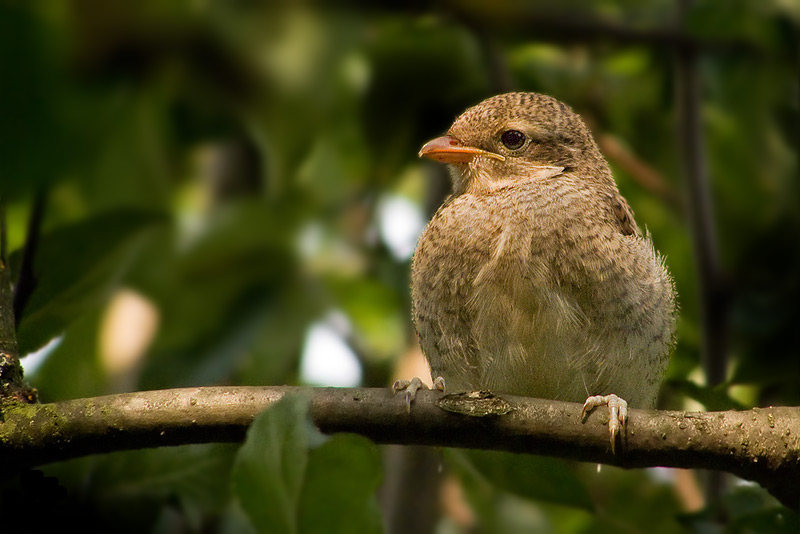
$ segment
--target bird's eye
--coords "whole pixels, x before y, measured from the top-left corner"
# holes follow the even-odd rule
[[[525,135],[521,131],[511,129],[506,131],[502,133],[501,137],[501,141],[505,147],[512,150],[520,148],[524,144],[525,140]]]

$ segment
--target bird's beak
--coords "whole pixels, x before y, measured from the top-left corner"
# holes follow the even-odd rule
[[[432,140],[423,145],[419,152],[419,157],[426,157],[440,162],[449,163],[459,163],[468,162],[478,156],[482,156],[497,159],[504,162],[505,157],[499,154],[473,147],[465,145],[458,139],[452,136],[446,135]]]

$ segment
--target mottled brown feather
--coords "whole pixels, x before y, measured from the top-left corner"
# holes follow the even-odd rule
[[[672,281],[648,236],[640,234],[629,206],[619,193],[607,164],[582,119],[567,106],[550,97],[533,93],[511,93],[493,97],[462,113],[447,132],[466,146],[498,154],[504,158],[476,157],[468,162],[452,164],[453,194],[437,211],[420,239],[412,264],[412,313],[422,347],[434,375],[444,377],[449,391],[477,389],[582,402],[588,395],[615,393],[637,407],[652,406],[672,348],[675,322],[675,299]],[[525,132],[527,143],[517,151],[503,146],[501,135],[507,128]]]

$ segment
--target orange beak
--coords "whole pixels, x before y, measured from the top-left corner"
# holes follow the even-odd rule
[[[440,162],[449,163],[459,163],[468,162],[478,156],[482,156],[497,159],[501,161],[505,160],[505,156],[477,148],[465,145],[459,140],[453,136],[446,135],[432,140],[423,145],[419,152],[419,157],[426,157]]]

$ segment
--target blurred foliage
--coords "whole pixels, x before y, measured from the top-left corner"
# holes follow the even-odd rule
[[[654,172],[661,184],[655,189],[623,157],[609,157],[620,188],[666,257],[680,296],[679,340],[660,401],[665,408],[800,404],[800,193],[797,156],[800,143],[799,4],[779,0],[695,1],[687,13],[683,35],[674,1],[525,2],[423,1],[359,7],[359,3],[186,0],[26,2],[0,2],[0,198],[6,205],[12,266],[19,265],[34,197],[42,193],[47,203],[34,263],[36,287],[19,321],[19,346],[30,352],[52,340],[47,359],[27,376],[46,401],[140,389],[193,385],[302,383],[299,367],[309,326],[342,316],[333,326],[359,359],[366,387],[388,385],[395,362],[416,343],[409,320],[408,257],[397,256],[382,230],[381,210],[387,198],[404,197],[426,218],[447,191],[444,170],[414,157],[421,143],[445,130],[458,112],[492,94],[512,89],[546,92],[574,106],[601,139],[611,139]],[[35,518],[82,519],[89,529],[140,532],[249,532],[288,510],[269,496],[288,492],[294,529],[310,532],[323,523],[333,532],[356,514],[368,530],[377,528],[372,489],[378,484],[376,451],[361,439],[339,436],[321,445],[305,433],[303,410],[283,408],[258,420],[243,447],[212,446],[120,453],[49,466],[46,478],[28,474],[4,482],[3,505],[29,509]],[[797,518],[756,488],[736,486],[701,513],[683,514],[671,484],[645,472],[595,471],[539,458],[461,453],[444,456],[485,532],[590,532],[617,531],[702,532],[797,532]],[[686,37],[699,47],[703,123],[721,257],[729,291],[729,381],[706,388],[699,365],[702,336],[696,275],[683,197],[682,141],[676,134],[675,53]],[[120,378],[103,343],[110,303],[122,288],[139,293],[157,309],[158,329]],[[449,518],[443,518],[440,532],[464,531]],[[272,443],[275,433],[285,433],[284,443]]]
[[[248,436],[237,456],[233,472],[233,487],[240,503],[255,527],[261,532],[278,531],[287,533],[380,532],[380,517],[375,496],[380,480],[380,456],[376,446],[363,437],[351,435],[338,435],[326,440],[313,426],[308,415],[309,400],[289,396],[259,416],[248,431]]]

